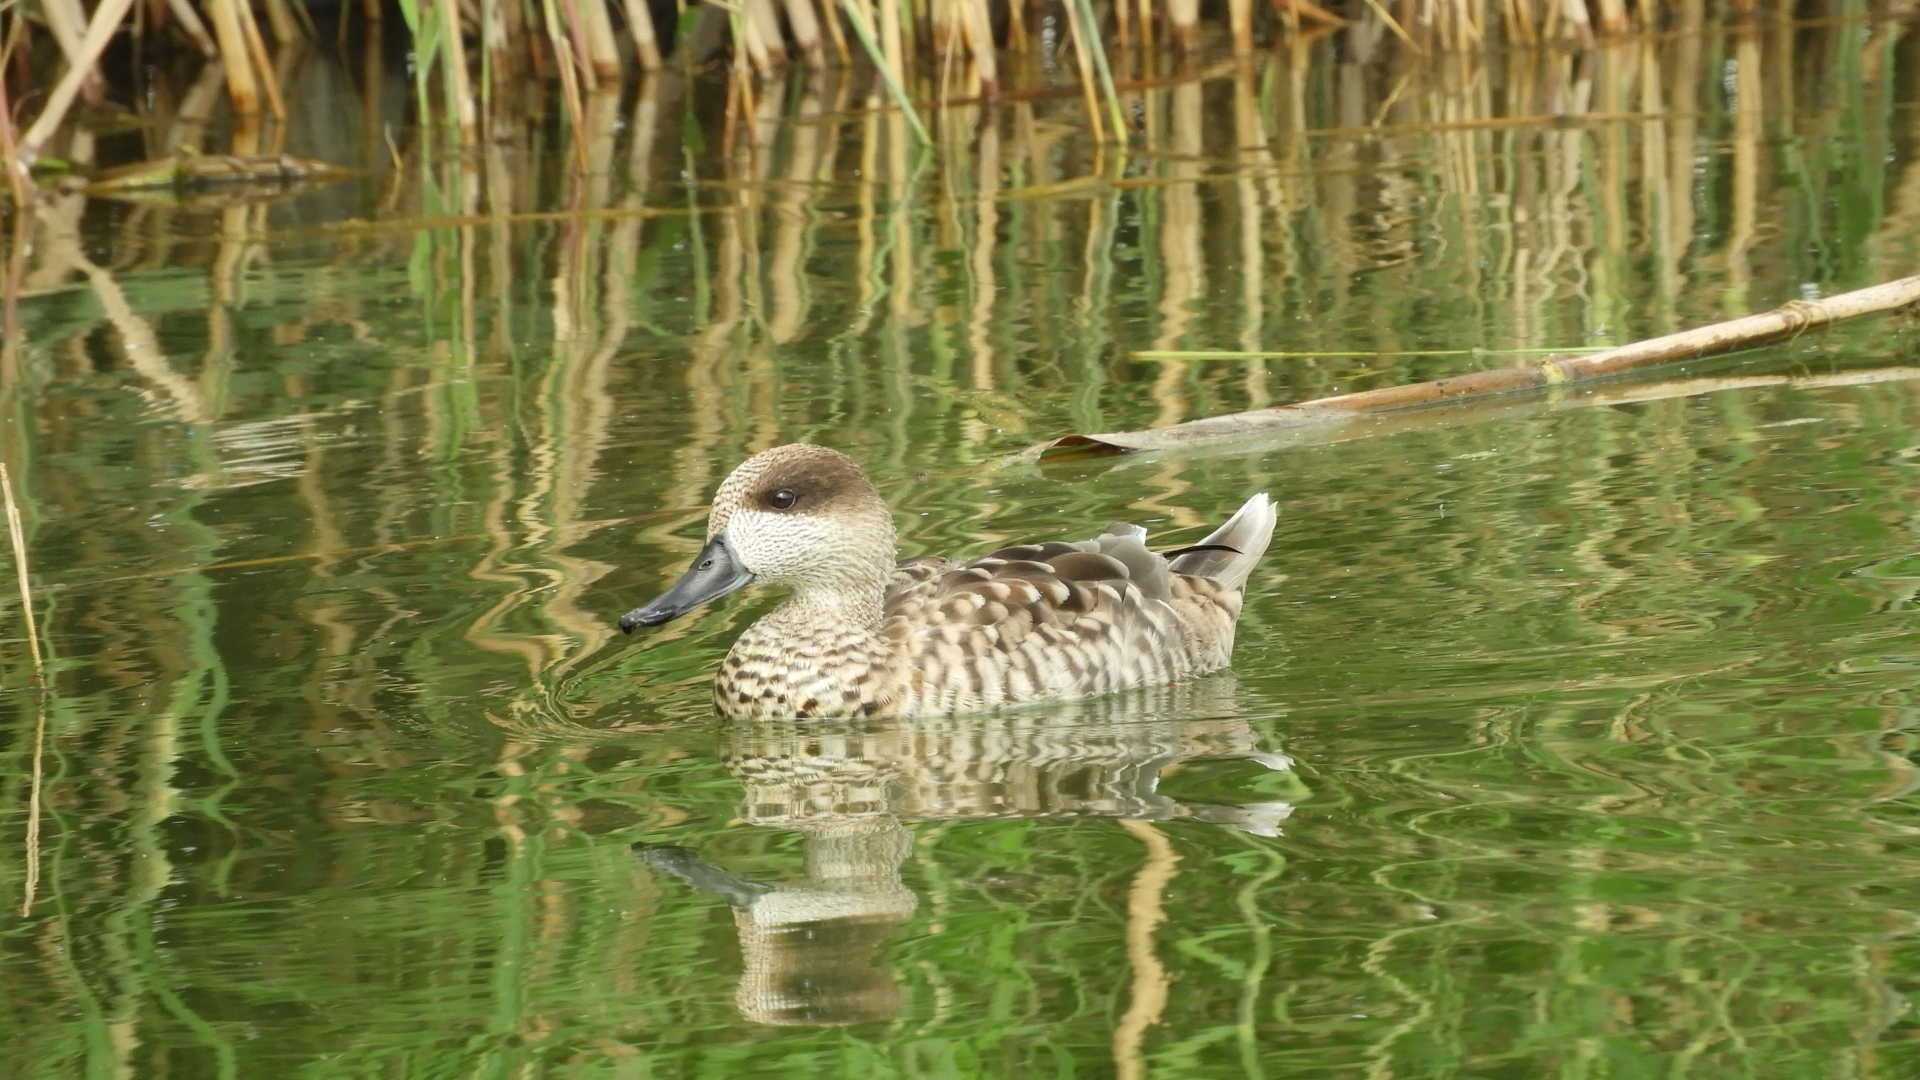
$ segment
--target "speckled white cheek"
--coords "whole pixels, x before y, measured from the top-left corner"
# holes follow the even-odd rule
[[[760,510],[738,509],[730,517],[726,530],[728,541],[748,571],[766,581],[775,582],[802,577],[813,565],[832,557],[831,533],[818,518],[802,514],[775,514]]]

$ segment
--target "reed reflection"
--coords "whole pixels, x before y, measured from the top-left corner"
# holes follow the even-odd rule
[[[735,1003],[748,1021],[779,1025],[837,1025],[888,1019],[904,1006],[887,948],[920,905],[902,872],[915,848],[914,823],[1030,819],[1106,818],[1136,823],[1199,822],[1272,838],[1294,809],[1292,801],[1201,802],[1161,793],[1162,778],[1185,765],[1203,761],[1245,761],[1275,771],[1292,771],[1292,759],[1265,745],[1238,707],[1235,680],[1222,676],[1065,707],[905,721],[810,721],[730,725],[722,735],[727,769],[744,787],[739,816],[754,826],[794,831],[804,839],[805,869],[800,879],[761,881],[735,874],[683,846],[635,844],[642,863],[723,900],[733,909],[743,962]]]

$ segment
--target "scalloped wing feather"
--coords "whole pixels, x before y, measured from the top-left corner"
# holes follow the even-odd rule
[[[1092,542],[1017,544],[959,566],[942,559],[916,559],[900,565],[886,599],[885,634],[904,667],[901,673],[903,711],[918,713],[1090,695],[1163,682],[1220,669],[1229,659],[1241,597],[1238,589],[1172,572],[1166,559],[1144,546],[1144,529],[1117,525]]]

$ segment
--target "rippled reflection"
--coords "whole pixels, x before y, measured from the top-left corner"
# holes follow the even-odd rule
[[[831,721],[728,725],[722,760],[744,787],[740,817],[755,826],[792,830],[804,839],[805,879],[771,884],[732,875],[683,847],[641,843],[634,848],[644,863],[725,900],[734,910],[744,968],[736,1000],[743,1017],[768,1024],[840,1024],[887,1019],[900,1008],[900,994],[884,952],[888,941],[919,905],[899,873],[913,850],[912,822],[1095,817],[1144,822],[1191,821],[1231,827],[1257,837],[1276,837],[1294,805],[1284,800],[1227,806],[1187,801],[1159,793],[1161,776],[1191,762],[1244,760],[1274,771],[1291,772],[1293,761],[1260,745],[1260,737],[1239,716],[1234,680],[1222,675],[1185,685],[1130,693],[1074,707],[1023,710],[913,722]]]

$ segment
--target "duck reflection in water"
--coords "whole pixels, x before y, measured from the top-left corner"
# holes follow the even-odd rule
[[[1125,694],[1076,705],[912,721],[855,720],[730,723],[724,734],[727,766],[745,787],[741,816],[751,824],[794,830],[804,837],[806,872],[801,881],[759,882],[731,873],[681,846],[634,844],[643,863],[724,900],[732,907],[745,963],[735,1000],[747,1020],[776,1025],[843,1025],[891,1018],[901,1009],[902,995],[883,951],[895,932],[916,911],[917,898],[900,877],[914,842],[907,822],[1094,817],[1146,821],[1196,821],[1274,837],[1293,807],[1288,801],[1227,805],[1184,802],[1156,790],[1168,768],[1200,760],[1244,760],[1272,770],[1291,770],[1290,758],[1261,748],[1255,732],[1236,712],[1235,682],[1226,676]]]

